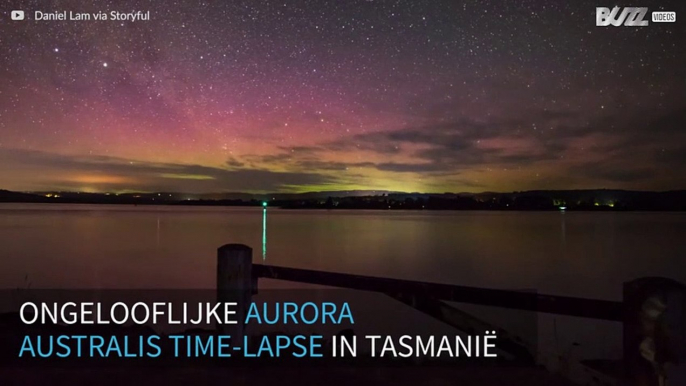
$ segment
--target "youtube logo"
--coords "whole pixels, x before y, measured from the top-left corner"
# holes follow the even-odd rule
[[[11,19],[14,20],[24,20],[25,16],[24,11],[20,10],[15,10],[11,11]]]

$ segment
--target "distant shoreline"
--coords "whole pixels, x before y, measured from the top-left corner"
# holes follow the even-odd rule
[[[342,192],[330,192],[294,194],[255,195],[234,193],[226,195],[243,196],[239,198],[197,198],[178,193],[129,193],[123,194],[63,192],[23,193],[0,190],[0,203],[28,203],[155,206],[160,205],[172,206],[275,207],[286,209],[365,210],[462,210],[485,211],[618,211],[664,211],[675,212],[686,211],[686,190],[660,192],[610,190],[595,190],[531,191],[504,193],[447,193],[439,194],[417,193],[386,193],[374,195],[334,195]]]

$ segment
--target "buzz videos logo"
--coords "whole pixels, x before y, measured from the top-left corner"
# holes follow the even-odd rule
[[[629,26],[648,26],[648,21],[643,19],[649,10],[645,7],[625,7],[622,9],[619,7],[615,7],[611,9],[604,7],[596,7],[596,26],[622,26],[620,25]]]
[[[611,9],[606,7],[596,7],[596,26],[605,27],[611,26],[644,27],[650,25],[646,17],[649,11],[648,7],[620,7],[616,6]],[[676,22],[676,12],[654,11],[651,15],[653,22]]]

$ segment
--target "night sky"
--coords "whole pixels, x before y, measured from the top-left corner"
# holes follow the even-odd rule
[[[686,188],[686,8],[681,1],[645,1],[629,4],[572,1],[449,1],[385,0],[177,1],[39,1],[3,1],[0,25],[0,189],[21,190],[232,192],[292,192],[355,189],[436,192],[601,188],[665,190]],[[644,6],[677,12],[677,23],[652,23],[647,27],[595,27],[595,6]],[[150,21],[10,21],[11,9],[23,9],[32,20],[34,11],[150,11]]]

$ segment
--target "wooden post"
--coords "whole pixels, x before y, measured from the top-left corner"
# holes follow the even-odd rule
[[[244,323],[247,309],[250,304],[253,289],[252,270],[252,249],[246,245],[238,244],[228,244],[218,248],[217,254],[217,281],[216,286],[218,303],[233,302],[237,303],[236,312],[236,319],[238,323],[233,325],[217,324],[217,333],[221,335],[231,335],[231,345],[241,347],[245,328]]]
[[[624,292],[625,315],[623,328],[624,362],[624,386],[664,386],[681,385],[686,379],[686,369],[683,365],[674,367],[684,360],[686,343],[686,286],[670,279],[653,277],[648,277],[625,283]]]

